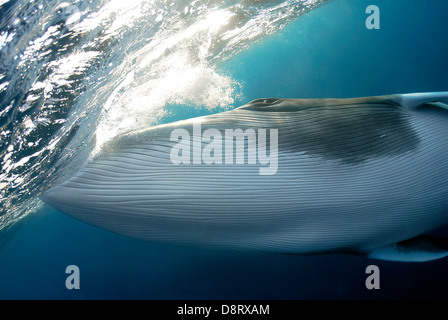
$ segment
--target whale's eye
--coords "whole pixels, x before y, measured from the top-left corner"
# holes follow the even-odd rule
[[[260,99],[257,99],[250,102],[246,105],[257,106],[266,106],[273,105],[277,103],[283,99],[273,98],[264,98]]]

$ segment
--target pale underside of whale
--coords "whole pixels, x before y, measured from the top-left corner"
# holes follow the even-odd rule
[[[425,261],[448,256],[448,246],[445,240],[423,235],[448,222],[448,108],[443,102],[448,101],[448,92],[441,92],[344,99],[259,99],[231,111],[154,127],[116,139],[103,148],[102,152],[87,162],[75,176],[45,193],[41,198],[55,208],[71,216],[102,228],[128,236],[152,241],[186,245],[244,248],[295,254],[346,253],[365,254],[378,259],[402,261]],[[260,175],[261,163],[189,163],[174,164],[170,155],[177,142],[171,139],[172,131],[179,128],[193,135],[194,125],[200,123],[202,132],[211,129],[223,134],[228,129],[278,130],[278,167],[274,175]],[[266,143],[268,150],[270,141],[269,135]]]

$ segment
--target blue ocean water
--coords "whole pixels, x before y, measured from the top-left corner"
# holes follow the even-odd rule
[[[33,210],[4,230],[0,242],[0,299],[361,299],[446,298],[448,286],[447,259],[421,263],[401,263],[372,260],[364,257],[346,255],[298,256],[264,253],[198,249],[162,245],[129,238],[90,226],[44,205]],[[445,0],[377,0],[373,1],[333,0],[291,20],[283,27],[256,42],[245,42],[242,50],[222,58],[217,54],[212,58],[218,77],[206,68],[199,70],[209,83],[216,83],[222,98],[229,92],[229,98],[215,108],[208,107],[208,101],[185,101],[178,97],[161,101],[166,114],[152,114],[154,122],[166,122],[224,110],[228,101],[234,107],[260,97],[304,98],[333,97],[337,98],[428,91],[446,91],[448,87],[448,23],[446,16],[448,5]],[[114,91],[118,84],[100,81],[108,69],[101,65],[90,70],[89,77],[98,79],[90,90],[105,91],[104,96],[116,95],[112,102],[124,104],[133,100],[120,100],[120,91]],[[368,30],[365,26],[366,6],[376,4],[381,9],[381,30]],[[365,268],[372,263],[381,269],[381,289],[367,291]],[[74,264],[80,268],[80,290],[67,290],[65,267]],[[138,43],[127,48],[129,56],[144,48]],[[92,104],[100,100],[95,94],[79,97]],[[105,65],[114,64],[117,57],[108,52]],[[98,115],[95,109],[78,115],[86,117]],[[73,151],[81,138],[65,145]],[[113,117],[99,124],[113,123]],[[72,76],[75,85],[82,83]],[[8,143],[1,146],[7,151]],[[3,200],[9,193],[2,193]],[[205,86],[205,90],[217,89]]]

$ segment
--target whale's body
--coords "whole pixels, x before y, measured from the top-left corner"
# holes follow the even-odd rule
[[[249,248],[277,252],[303,254],[336,252],[369,254],[374,258],[404,261],[424,261],[448,255],[444,241],[421,235],[448,223],[448,111],[440,101],[447,101],[446,93],[411,94],[349,99],[259,99],[231,111],[154,127],[138,133],[121,137],[105,147],[102,153],[87,162],[75,176],[44,194],[43,200],[62,212],[86,222],[111,231],[141,239],[178,244]],[[278,129],[278,164],[274,174],[260,174],[260,168],[266,165],[246,161],[242,164],[192,162],[176,164],[172,160],[172,149],[180,143],[172,138],[173,129],[181,129],[193,135],[194,125],[200,123],[203,134],[208,128],[223,133],[229,129]],[[268,134],[266,146],[269,154],[270,139]]]

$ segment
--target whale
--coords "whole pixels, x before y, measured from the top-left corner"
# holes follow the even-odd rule
[[[74,176],[50,188],[40,197],[43,201],[61,212],[92,225],[126,236],[155,242],[186,246],[253,250],[289,254],[354,254],[382,260],[408,262],[430,261],[448,256],[448,240],[430,233],[448,223],[448,98],[448,92],[425,92],[354,98],[294,99],[270,98],[257,99],[232,110],[155,126],[117,137],[103,146],[100,151],[90,158]]]

